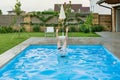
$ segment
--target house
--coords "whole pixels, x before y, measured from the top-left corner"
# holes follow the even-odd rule
[[[90,0],[90,11],[94,13],[102,14],[106,14],[104,15],[109,14],[107,15],[111,14],[111,10],[109,9],[98,5],[97,2],[100,0]],[[104,5],[109,6],[108,4],[104,4]]]
[[[103,7],[111,9],[112,19],[112,32],[120,32],[120,0],[100,0],[96,3]],[[107,4],[108,4],[112,7],[110,7],[103,5],[104,3]]]
[[[15,11],[11,10],[12,11],[8,11],[8,15],[16,15]],[[27,12],[23,11],[22,10],[21,15],[25,15],[25,13]]]
[[[71,12],[73,12],[80,13],[78,12],[89,13],[90,12],[90,8],[88,7],[83,7],[82,4],[71,4]],[[59,12],[60,10],[60,8],[61,4],[54,4],[54,11],[55,11]]]

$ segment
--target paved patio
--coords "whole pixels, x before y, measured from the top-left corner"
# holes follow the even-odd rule
[[[97,34],[101,35],[103,37],[69,37],[68,42],[68,44],[100,44],[105,46],[106,48],[120,59],[120,32],[116,33],[108,32],[98,32]],[[56,44],[56,38],[49,38],[41,37],[43,38],[37,37],[33,37],[29,39],[16,46],[11,49],[0,55],[0,68],[3,66],[17,55],[23,50],[30,45],[35,44]]]
[[[111,52],[115,55],[116,55],[116,58],[117,56],[120,60],[120,32],[98,32],[100,33],[96,33],[102,36],[102,45],[103,45]]]

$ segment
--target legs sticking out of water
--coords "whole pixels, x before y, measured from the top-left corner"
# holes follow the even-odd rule
[[[60,36],[59,37],[58,32],[60,30],[56,29],[56,33],[57,43],[57,47],[62,57],[66,55],[66,50],[68,37],[68,28],[66,28],[66,35],[64,36]]]

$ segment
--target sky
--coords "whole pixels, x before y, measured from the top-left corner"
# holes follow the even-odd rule
[[[63,4],[64,2],[69,3],[69,1],[71,1],[73,5],[74,4],[83,4],[83,6],[90,6],[90,4],[89,0],[19,0],[20,1],[22,5],[21,8],[22,10],[27,12],[36,11],[42,11],[50,9],[54,9],[54,4]],[[9,11],[13,10],[14,6],[16,2],[16,0],[2,0],[0,3],[0,9],[2,10],[3,14],[7,14],[7,11]]]

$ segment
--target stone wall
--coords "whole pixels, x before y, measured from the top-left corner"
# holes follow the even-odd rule
[[[35,17],[26,16],[25,18],[24,16],[24,23],[26,24],[23,25],[26,31],[29,32],[33,31],[33,28],[35,25],[43,23],[42,21]],[[57,24],[58,22],[58,21],[57,17],[54,17],[52,18],[45,23],[47,24]],[[42,26],[38,26],[40,27],[40,31],[42,31],[42,33],[45,29],[45,26],[44,25],[40,25]],[[31,25],[31,23],[32,23],[32,24]],[[55,27],[55,26],[54,25],[54,27]]]
[[[39,24],[43,22],[41,21],[37,18],[36,17],[24,16],[18,16],[18,17],[15,15],[0,15],[0,26],[5,26],[3,27],[10,26],[11,26],[15,29],[19,28],[19,26],[22,22],[24,24],[20,26],[23,26],[27,32],[29,32],[34,31],[32,29],[34,25],[31,25],[31,23],[34,23]],[[52,18],[45,23],[49,24],[54,24],[58,23],[57,18],[58,17],[54,17]],[[44,32],[44,28],[46,27],[40,26],[42,32],[43,30]],[[46,17],[47,17],[47,16],[46,15]],[[17,18],[17,19],[16,20],[16,18]]]
[[[0,25],[3,26],[14,26],[12,25],[16,26],[23,22],[24,20],[22,19],[25,19],[21,16],[18,16],[18,17],[14,15],[0,15]],[[17,18],[17,19],[16,20],[16,18]]]
[[[19,27],[17,26],[21,23],[24,23],[24,25],[22,25],[25,29],[27,32],[31,32],[34,25],[31,25],[31,23],[35,23],[39,24],[43,22],[41,21],[37,18],[36,17],[24,16],[19,16],[17,20],[15,15],[0,15],[0,25],[5,26],[14,26]],[[111,17],[111,15],[102,15],[95,13],[94,12],[93,17],[94,15],[93,24],[100,25],[101,25],[105,27],[105,30],[110,31],[111,31],[112,22]],[[45,23],[49,24],[57,24],[58,22],[58,18],[56,17],[54,17],[52,18]],[[40,30],[44,31],[45,27],[44,25],[39,27],[42,29]],[[16,18],[16,23],[15,21]]]

